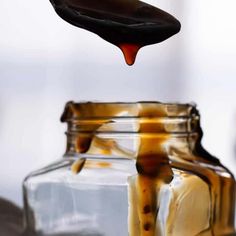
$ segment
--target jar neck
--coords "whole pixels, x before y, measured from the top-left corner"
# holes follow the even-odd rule
[[[201,136],[200,130],[199,115],[195,106],[187,104],[165,104],[153,102],[149,103],[74,103],[70,102],[67,105],[64,113],[62,117],[62,121],[67,122],[68,126],[67,135],[67,148],[65,156],[75,156],[79,154],[93,155],[107,157],[113,157],[136,158],[141,155],[147,155],[151,154],[164,155],[169,154],[170,150],[176,149],[187,152],[194,149],[195,144],[200,141]]]
[[[67,132],[67,146],[65,156],[67,157],[72,156],[76,156],[82,154],[99,156],[108,157],[118,157],[122,158],[136,159],[142,151],[142,154],[149,153],[153,153],[161,155],[169,155],[171,152],[171,150],[179,150],[186,153],[192,152],[195,148],[196,140],[198,136],[197,134],[181,135],[145,134],[103,134],[99,133],[95,134],[75,133]],[[142,149],[141,147],[145,145]]]

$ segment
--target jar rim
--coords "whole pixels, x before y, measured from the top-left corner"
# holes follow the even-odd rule
[[[61,120],[63,122],[67,122],[79,120],[90,119],[128,118],[171,118],[175,117],[182,118],[189,118],[199,116],[199,113],[194,103],[163,103],[155,101],[126,102],[75,102],[71,101],[66,104],[65,109],[62,115]]]

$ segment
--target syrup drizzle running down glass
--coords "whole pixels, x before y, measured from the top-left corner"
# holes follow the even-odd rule
[[[180,31],[181,26],[179,21],[166,12],[144,2],[135,0],[82,0],[50,0],[58,15],[66,21],[78,27],[83,28],[97,34],[102,38],[120,48],[124,55],[127,64],[130,65],[134,64],[136,56],[140,48],[148,45],[162,42]]]
[[[100,155],[106,157],[123,157],[135,160],[137,173],[127,178],[128,187],[129,208],[128,227],[129,236],[154,236],[158,235],[173,236],[231,236],[235,236],[234,230],[235,188],[235,182],[233,176],[220,164],[219,160],[209,154],[201,145],[202,132],[199,121],[199,114],[195,107],[187,104],[164,104],[152,102],[126,103],[77,103],[69,102],[62,117],[63,122],[71,122],[68,127],[74,133],[79,127],[80,131],[87,130],[68,139],[67,152],[94,155]],[[111,163],[103,162],[91,161],[85,158],[79,158],[72,164],[71,169],[74,174],[78,174],[85,168],[97,168],[101,167],[112,168]],[[104,131],[107,135],[112,131],[121,132],[135,133],[135,148],[130,150],[123,146],[124,142],[114,136],[109,137],[101,135]],[[168,189],[171,195],[161,195]],[[122,116],[126,120],[125,124],[119,120]],[[130,124],[128,118],[133,120]]]

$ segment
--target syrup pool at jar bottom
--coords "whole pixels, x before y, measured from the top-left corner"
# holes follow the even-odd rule
[[[195,106],[188,104],[166,104],[155,102],[121,103],[78,103],[68,102],[61,120],[68,123],[67,140],[67,148],[64,157],[42,169],[32,173],[25,179],[23,187],[24,191],[25,224],[26,232],[36,235],[113,236],[209,236],[236,235],[234,229],[235,201],[235,179],[228,169],[223,166],[218,159],[209,154],[201,145],[202,132],[199,113]]]

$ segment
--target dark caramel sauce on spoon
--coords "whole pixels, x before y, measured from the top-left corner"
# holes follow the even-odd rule
[[[147,45],[159,43],[167,39],[180,31],[180,22],[172,16],[166,12],[149,4],[140,1],[130,0],[60,0],[50,0],[58,15],[66,21],[76,26],[92,32],[98,35],[102,38],[120,48],[124,55],[127,64],[130,65],[134,64],[136,56],[140,48],[141,48]]]

